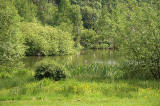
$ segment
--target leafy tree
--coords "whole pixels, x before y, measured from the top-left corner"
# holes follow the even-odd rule
[[[55,20],[55,25],[60,25],[62,23],[66,23],[71,24],[72,23],[69,17],[70,16],[70,12],[69,14],[71,7],[70,0],[60,0],[58,8],[58,12],[56,13]]]
[[[99,17],[99,11],[97,11],[97,10],[87,6],[83,7],[81,12],[82,14],[83,26],[88,29],[94,28],[95,24],[96,24]]]
[[[19,27],[18,24],[20,20],[20,18],[17,11],[11,2],[4,0],[0,0],[0,64],[11,62],[18,60],[24,55],[24,48],[22,35],[18,28]]]
[[[65,12],[71,7],[70,0],[60,0],[59,9],[59,10],[63,15],[67,14]]]
[[[160,34],[160,17],[158,14],[158,10],[154,9],[151,5],[147,3],[143,3],[143,6],[139,6],[137,2],[138,1],[131,1],[127,4],[129,5],[122,5],[124,6],[126,10],[123,14],[126,18],[125,27],[124,33],[122,38],[121,36],[122,43],[123,53],[125,53],[126,57],[127,58],[129,62],[128,64],[130,67],[129,71],[130,69],[132,72],[136,72],[143,73],[143,75],[148,72],[150,72],[153,76],[153,78],[158,79],[160,79]]]
[[[29,22],[37,21],[36,20],[37,10],[37,6],[33,4],[34,3],[30,0],[23,0],[25,1],[21,0],[13,0],[16,8],[17,8],[18,12],[18,13],[22,18],[23,16],[23,20]]]
[[[109,7],[104,7],[101,14],[102,14],[100,18],[96,27],[96,30],[98,34],[103,36],[103,37],[107,42],[109,44],[110,48],[114,49],[118,49],[120,44],[121,44],[120,38],[122,37],[124,30],[125,26],[124,25],[126,20],[125,15],[121,9],[124,9],[125,10],[122,4],[120,3],[115,7],[110,8],[111,10],[111,11],[106,9]]]
[[[91,30],[87,29],[86,30],[82,30],[80,42],[83,47],[87,48],[91,48],[93,46],[94,40],[96,34],[95,31],[94,31],[90,29]]]
[[[104,49],[108,48],[109,44],[108,43],[104,38],[102,35],[97,35],[97,34],[94,30],[90,29],[84,29],[86,30],[82,30],[81,34],[80,43],[83,47],[93,49]]]
[[[56,22],[54,22],[55,20],[55,16],[58,10],[59,9],[55,6],[55,2],[54,2],[51,0],[40,0],[36,1],[38,0],[33,0],[33,2],[37,7],[37,16],[40,21],[42,24],[47,24],[52,25]]]
[[[80,10],[80,6],[76,5],[73,5],[71,9],[69,10],[71,11],[70,14],[70,19],[72,20],[73,26],[73,32],[75,44],[75,47],[78,47],[79,43],[81,30],[83,26],[81,25],[83,24],[82,20],[82,16]]]

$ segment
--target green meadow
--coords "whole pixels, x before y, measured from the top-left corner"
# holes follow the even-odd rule
[[[117,72],[117,74],[112,74],[120,70],[111,69],[111,67],[105,67],[107,66],[92,64],[94,65],[80,66],[68,66],[68,69],[70,69],[70,76],[64,80],[54,81],[50,79],[45,79],[38,81],[34,79],[34,71],[30,70],[18,70],[13,73],[13,76],[0,80],[0,106],[57,106],[116,106],[160,106],[160,82],[155,80],[150,80],[128,79],[120,79],[120,72]]]

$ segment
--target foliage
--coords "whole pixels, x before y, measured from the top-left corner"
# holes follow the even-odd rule
[[[83,27],[82,26],[83,22],[82,21],[82,17],[80,9],[80,6],[75,5],[74,4],[70,10],[70,14],[72,15],[69,16],[72,21],[73,25],[72,33],[74,36],[75,45],[74,46],[78,48],[79,46],[78,47],[79,43],[81,30]]]
[[[136,12],[135,11],[131,11],[132,7],[137,8],[145,9],[146,7],[151,8],[155,10],[155,13],[159,14],[159,1],[155,0],[151,1],[140,0],[142,1],[136,0],[126,1],[110,0],[104,1],[106,0],[86,0],[88,1],[80,0],[28,0],[24,1],[18,0],[14,0],[12,1],[6,1],[9,3],[15,5],[19,15],[21,16],[21,21],[30,22],[36,22],[40,23],[44,25],[50,25],[54,27],[59,28],[65,32],[67,32],[72,35],[74,42],[74,47],[78,47],[79,44],[82,44],[82,46],[89,48],[108,48],[117,50],[120,46],[122,43],[121,37],[122,39],[125,34],[127,36],[129,33],[128,26],[129,28],[129,20],[128,20],[130,16],[127,14],[131,14]],[[81,43],[81,34],[83,38],[84,32],[89,32],[85,29],[93,30],[95,36],[88,41],[86,40],[85,44]],[[147,15],[148,13],[142,10],[142,14]],[[43,44],[39,44],[37,45],[42,45],[46,42],[41,42]],[[42,47],[43,52],[44,52],[44,47]],[[93,45],[88,47],[86,45]],[[48,53],[41,53],[44,54],[48,54]],[[134,23],[135,22],[130,22],[130,23]]]
[[[159,47],[159,37],[160,33],[159,30],[160,26],[159,21],[160,18],[158,9],[153,7],[154,6],[150,4],[145,2],[140,2],[140,3],[135,0],[131,0],[133,1],[123,2],[116,2],[116,4],[115,5],[111,5],[107,11],[107,9],[102,11],[102,15],[103,17],[99,20],[97,29],[97,33],[101,35],[108,41],[110,48],[116,49],[120,49],[121,53],[126,56],[126,60],[129,61],[124,64],[128,64],[128,66],[132,72],[137,72],[141,73],[141,71],[144,75],[143,76],[150,71],[155,79],[159,79],[160,78],[160,74],[159,69],[160,63],[159,52],[160,54]],[[128,68],[126,71],[129,72]]]
[[[153,77],[151,72],[147,69],[142,69],[142,67],[141,67],[137,64],[131,64],[127,62],[122,62],[120,65],[119,69],[123,71],[123,78],[126,79],[135,79],[148,80],[152,80],[150,79],[154,80],[154,77]],[[138,67],[140,68],[137,68]]]
[[[82,31],[87,29],[91,29],[95,31],[96,38],[97,39],[89,43],[94,46],[90,48],[105,48],[109,44],[109,48],[118,50],[121,43],[120,38],[124,35],[128,35],[127,30],[127,24],[129,16],[127,14],[133,13],[135,11],[128,10],[135,6],[139,8],[145,8],[146,5],[151,8],[157,10],[155,11],[158,15],[159,13],[159,1],[157,0],[148,1],[144,0],[130,0],[132,1],[126,0],[127,1],[119,0],[25,0],[27,1],[18,0],[8,1],[10,0],[6,1],[11,4],[14,4],[16,8],[18,11],[18,13],[21,17],[21,21],[33,22],[37,22],[37,20],[44,25],[50,25],[54,27],[58,27],[62,30],[71,34],[72,35],[75,42],[75,48],[76,46],[77,48],[80,43],[81,33]],[[101,42],[100,46],[96,41]],[[143,11],[143,14],[147,14],[147,13]]]
[[[24,0],[26,1],[18,0],[0,0],[1,4],[0,5],[0,64],[5,64],[8,62],[18,61],[25,53],[29,56],[38,55],[43,55],[47,56],[54,55],[64,55],[71,54],[74,50],[76,48],[83,46],[84,48],[99,49],[109,48],[110,49],[118,50],[125,55],[127,61],[124,66],[124,70],[130,71],[134,73],[141,72],[145,74],[149,72],[156,79],[160,79],[160,44],[159,46],[160,38],[160,15],[159,0],[125,0],[127,1],[121,0]],[[130,69],[126,68],[130,67]]]
[[[22,31],[25,37],[25,43],[28,48],[26,52],[27,55],[63,55],[72,53],[73,49],[73,43],[72,38],[70,34],[61,30],[57,28],[55,28],[48,26],[43,26],[37,23],[22,23]]]
[[[15,6],[18,11],[18,14],[22,17],[23,17],[21,20],[29,22],[33,22],[36,21],[37,10],[37,6],[33,4],[34,3],[30,1],[32,0],[26,0],[24,1],[20,0],[13,0]]]
[[[92,45],[94,41],[95,37],[96,36],[94,31],[92,30],[83,30],[81,33],[81,35],[80,42],[83,47],[87,48],[92,47]]]
[[[65,72],[65,68],[64,67],[57,64],[53,62],[48,63],[44,62],[45,63],[41,63],[37,68],[35,74],[35,79],[36,79],[40,80],[44,78],[48,78],[52,79],[56,81],[60,80],[64,78],[66,78]]]
[[[82,14],[83,26],[88,29],[94,28],[95,25],[99,17],[99,13],[98,10],[94,9],[90,7],[86,6],[87,7],[83,7],[81,12]]]
[[[149,5],[145,3],[143,5],[145,6],[141,7],[142,6],[139,7],[137,3],[138,2],[131,2],[130,4],[130,8],[132,9],[127,8],[126,6],[126,9],[128,9],[128,13],[126,10],[125,16],[126,15],[125,29],[126,29],[122,38],[121,39],[125,42],[122,42],[122,51],[125,55],[126,53],[126,57],[128,60],[128,64],[131,65],[132,65],[132,70],[139,71],[150,71],[155,79],[160,79],[160,54],[159,56],[160,50],[160,29],[160,18],[158,14],[158,11],[153,8]]]
[[[69,19],[70,13],[71,5],[69,0],[60,0],[60,2],[58,6],[58,11],[55,15],[55,25],[60,25],[62,23],[67,23],[71,24],[71,22],[70,17]]]
[[[90,30],[86,29],[87,30],[82,30],[81,34],[80,43],[83,47],[87,48],[96,49],[104,49],[109,47],[109,44],[107,40],[103,38],[105,37],[98,35],[97,35],[95,31],[91,29]]]
[[[21,32],[19,30],[19,25],[20,18],[17,12],[17,11],[13,5],[13,4],[10,3],[4,0],[1,0],[0,7],[0,64],[4,64],[8,62],[12,62],[18,60],[22,57],[23,57],[24,53],[24,48],[25,50],[23,43],[23,38]]]
[[[55,19],[55,14],[57,13],[58,9],[58,7],[54,6],[53,2],[51,2],[48,0],[41,0],[39,1],[33,0],[33,2],[37,7],[37,15],[38,19],[42,24],[46,24],[53,25],[55,22],[54,23]]]
[[[115,105],[119,104],[128,106],[129,105],[160,106],[160,90],[159,86],[160,72],[160,0],[0,0],[0,101],[0,105],[16,105],[27,105],[25,106],[36,104],[40,105],[44,104],[53,105],[87,105]],[[51,56],[52,55],[64,55],[71,54],[74,50],[74,49],[79,47],[80,43],[84,48],[99,49],[104,48],[115,49],[124,55],[126,59],[124,63],[117,65],[96,64],[86,65],[68,65],[65,67],[49,61],[40,64],[35,73],[34,71],[21,68],[12,68],[12,63],[18,63],[25,54],[28,56],[39,55]],[[56,81],[67,77],[67,80]],[[72,56],[67,59],[72,61]],[[78,52],[75,56],[79,56]],[[68,74],[66,69],[70,71]],[[16,101],[21,99],[23,101]]]
[[[10,69],[4,66],[1,66],[0,64],[0,79],[11,78],[12,76]]]

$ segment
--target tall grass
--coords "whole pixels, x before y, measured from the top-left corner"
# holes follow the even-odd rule
[[[114,65],[98,64],[92,64],[90,65],[68,65],[67,67],[69,71],[71,74],[71,78],[77,79],[83,81],[83,80],[87,81],[85,80],[92,81],[108,80],[114,80],[123,78],[123,71],[121,70],[120,69],[118,65]]]
[[[8,106],[12,104],[17,105],[16,101],[22,101],[21,105],[29,105],[29,102],[23,103],[25,101],[33,101],[39,105],[37,101],[41,101],[45,105],[52,103],[53,105],[56,101],[61,104],[63,100],[63,102],[75,100],[80,102],[80,104],[88,104],[92,105],[99,104],[106,105],[106,103],[115,104],[116,101],[123,105],[127,105],[121,101],[126,101],[129,103],[132,102],[136,103],[129,106],[139,105],[144,106],[149,106],[156,105],[160,104],[160,82],[158,81],[131,79],[133,80],[126,80],[122,79],[123,77],[123,71],[119,70],[117,66],[110,66],[99,64],[93,64],[91,65],[86,65],[80,66],[70,65],[66,66],[71,76],[65,80],[55,81],[48,79],[44,79],[40,81],[34,80],[34,74],[32,70],[30,71],[22,70],[17,70],[11,77],[5,78],[0,78],[0,105],[4,106]],[[15,101],[15,103],[7,103],[7,101]],[[73,105],[72,102],[69,102],[70,105]],[[107,101],[108,102],[104,102],[104,100]]]

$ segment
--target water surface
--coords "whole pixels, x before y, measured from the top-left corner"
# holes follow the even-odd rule
[[[112,65],[119,63],[121,59],[121,57],[117,55],[117,52],[108,50],[83,50],[73,55],[61,56],[38,56],[40,57],[36,56],[27,57],[22,61],[24,61],[25,67],[30,68],[34,68],[37,63],[43,61],[51,60],[52,62],[52,60],[57,62],[61,64],[73,64],[78,65],[83,64],[81,65],[86,64],[92,64],[96,63],[105,64],[114,64]]]

